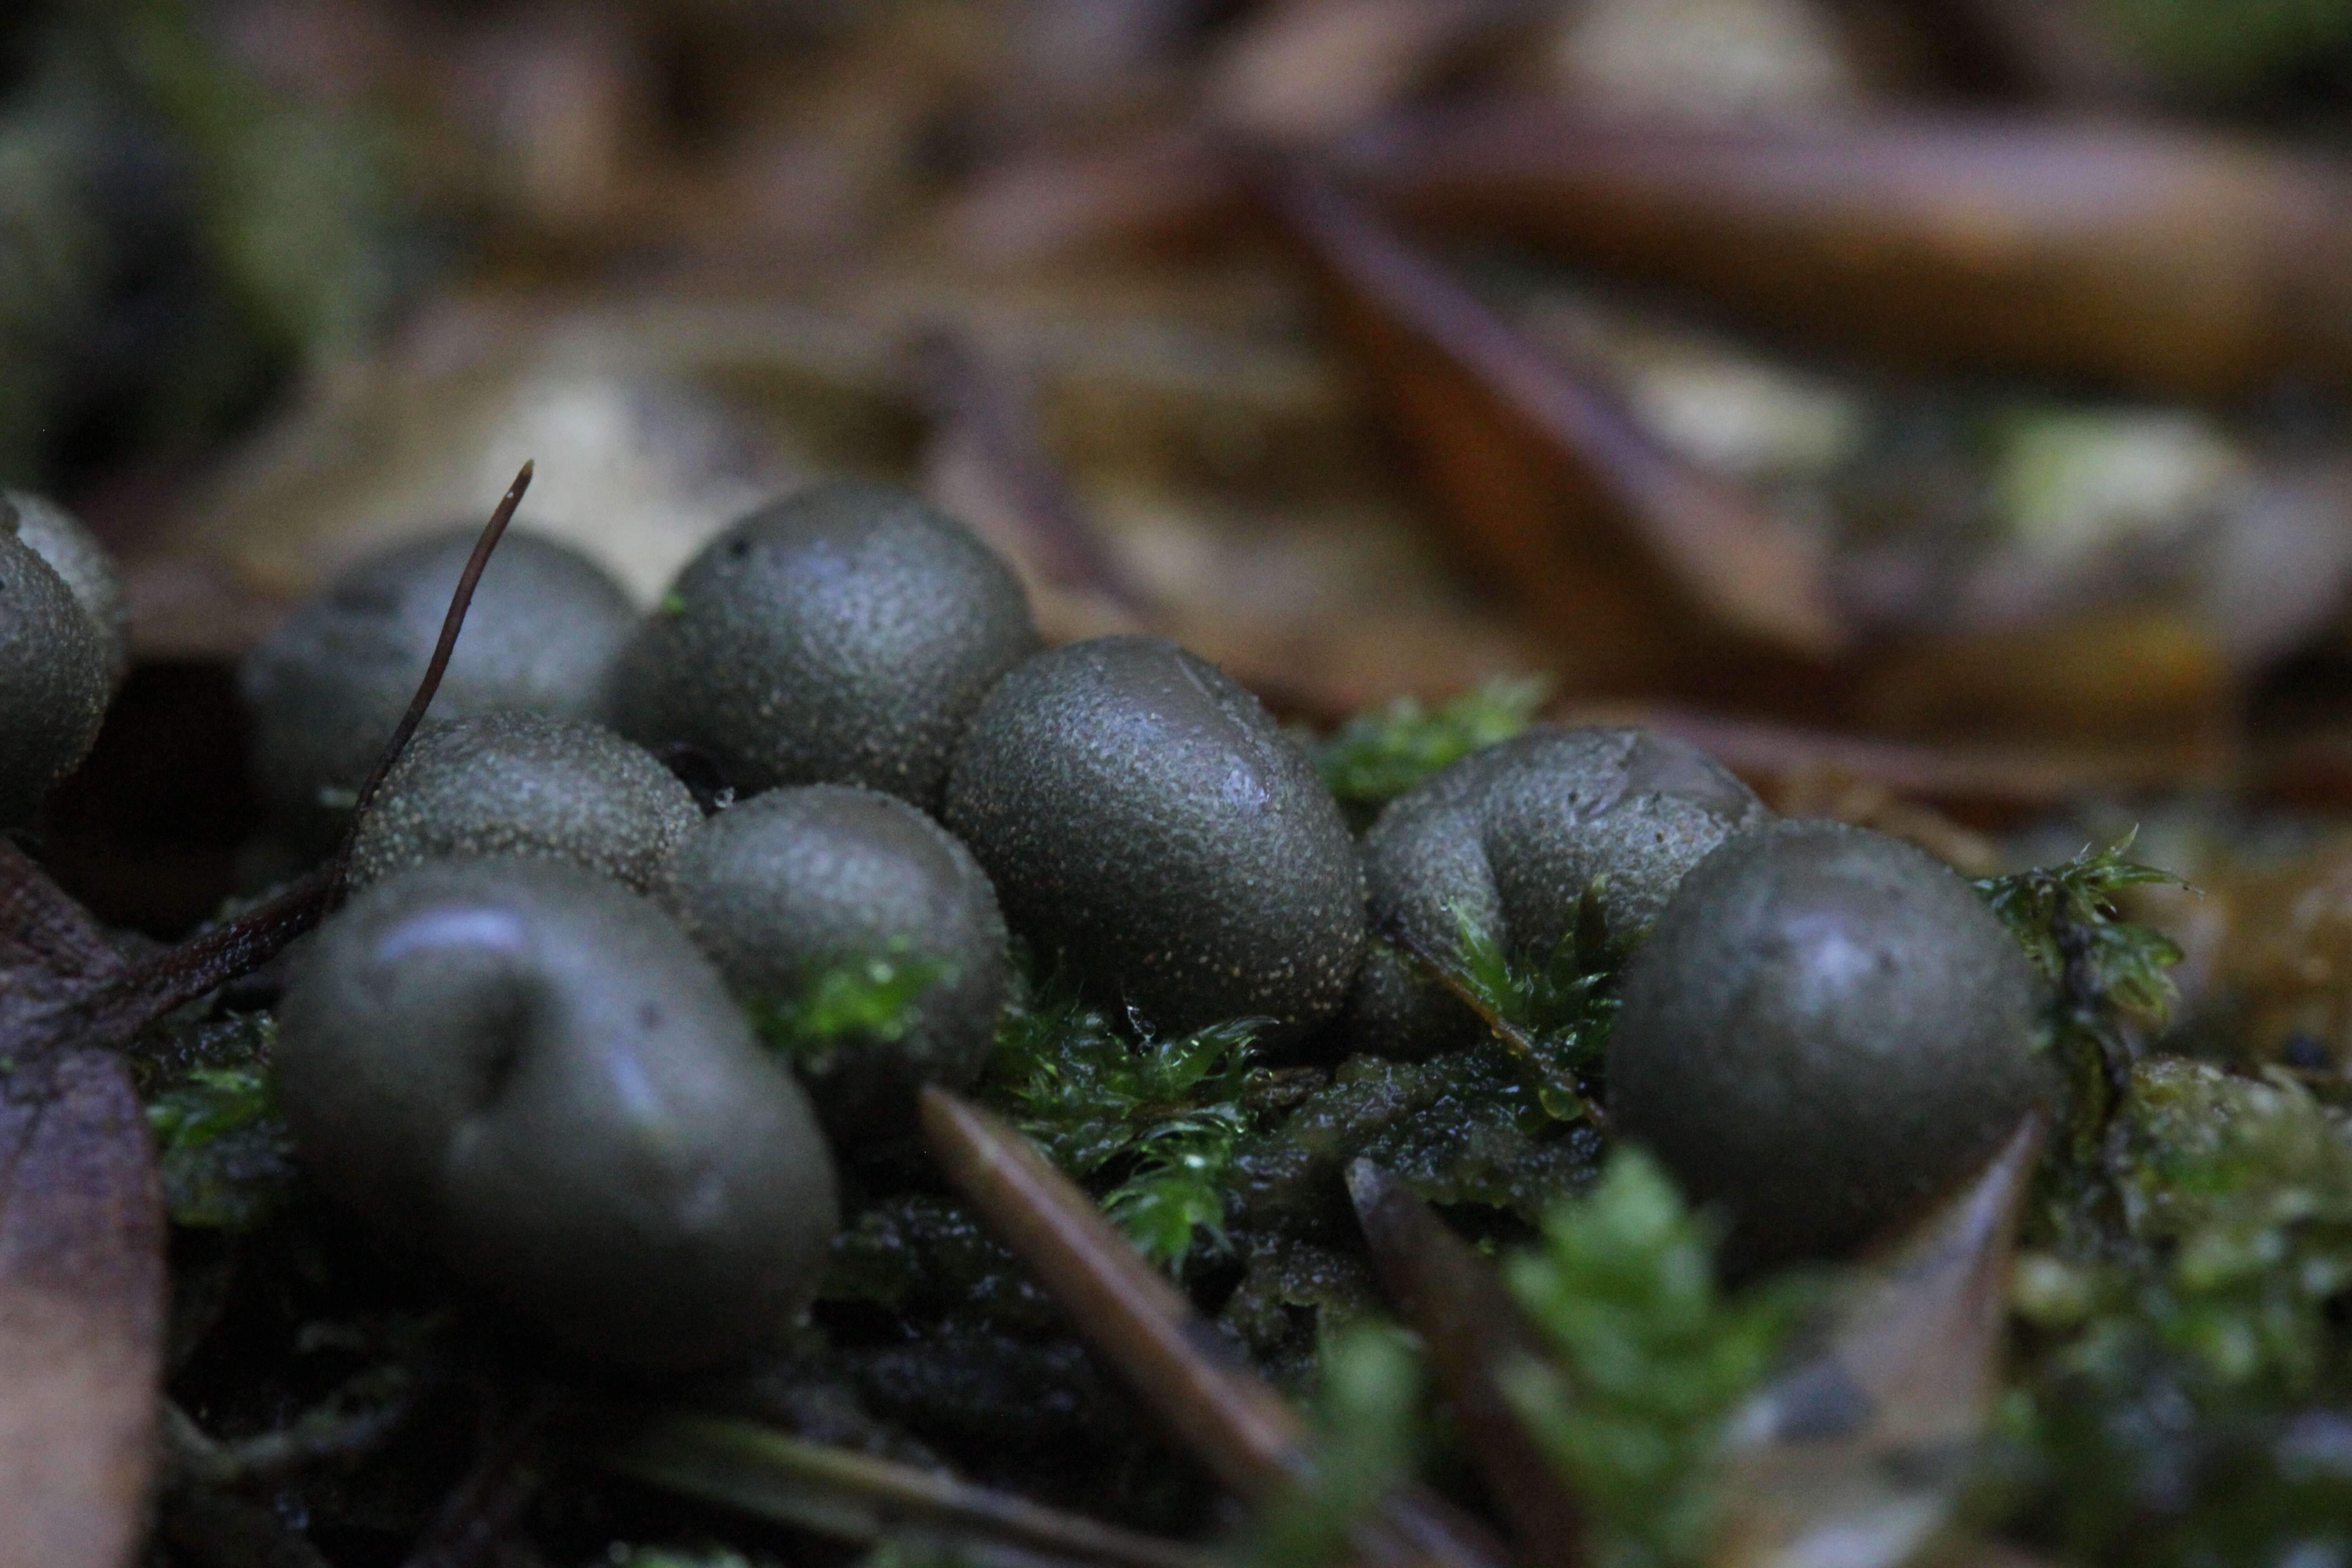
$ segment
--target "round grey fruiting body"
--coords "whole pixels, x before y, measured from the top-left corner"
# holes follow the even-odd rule
[[[1007,567],[962,526],[900,491],[848,481],[817,488],[750,515],[712,542],[683,572],[628,655],[623,682],[624,730],[647,743],[686,742],[709,754],[740,791],[819,783],[861,784],[936,811],[955,738],[995,679],[1038,645],[1024,591]]]
[[[17,535],[56,572],[93,625],[104,652],[110,689],[119,687],[130,664],[130,606],[127,592],[112,560],[93,533],[62,506],[28,491],[0,491],[0,520],[11,507],[16,510]]]
[[[1540,970],[1577,929],[1583,895],[1592,889],[1608,938],[1629,943],[1655,921],[1686,872],[1729,837],[1763,822],[1770,815],[1746,784],[1685,742],[1636,729],[1538,727],[1471,753],[1392,801],[1377,819],[1362,845],[1374,931],[1403,936],[1443,963],[1460,957],[1464,919],[1492,937],[1513,963]],[[1359,1047],[1408,1059],[1468,1043],[1480,1026],[1430,978],[1417,961],[1387,942],[1374,943],[1351,998],[1349,1034]]]
[[[1337,1012],[1363,952],[1362,877],[1340,812],[1308,762],[1251,696],[1213,666],[1160,639],[1120,637],[1079,643],[1037,655],[1009,672],[982,702],[958,751],[947,794],[947,825],[969,844],[994,882],[1010,923],[1050,960],[1059,956],[1100,996],[1137,1008],[1155,1028],[1176,1033],[1239,1016],[1271,1018],[1276,1036],[1298,1034]]]
[[[608,879],[553,861],[492,859],[426,864],[366,890],[320,930],[284,998],[276,1068],[279,1096],[302,1165],[325,1193],[395,1242],[436,1257],[456,1280],[583,1353],[653,1367],[708,1364],[751,1352],[778,1335],[813,1298],[837,1216],[830,1157],[802,1089],[753,1040],[749,1026],[707,961],[662,911]]]
[[[704,821],[677,855],[671,899],[685,923],[739,997],[756,1008],[803,1004],[827,971],[881,963],[921,966],[936,975],[913,999],[910,1016],[896,1037],[845,1035],[795,1061],[835,1142],[907,1126],[921,1084],[967,1087],[983,1067],[1011,979],[1006,928],[992,885],[969,850],[931,819],[897,798],[853,786],[820,785],[767,792]]]
[[[1729,1210],[1733,1258],[1749,1264],[1843,1253],[1908,1214],[1990,1154],[2050,1084],[2035,1026],[2040,981],[1996,917],[1958,877],[1912,846],[1841,824],[1788,821],[1733,839],[1691,871],[1628,971],[1608,1057],[1609,1108],[1622,1134],[1649,1144],[1696,1198]]]
[[[0,827],[23,825],[35,817],[47,794],[87,755],[102,721],[110,687],[107,655],[97,626],[77,603],[68,584],[4,520],[0,520]]]
[[[494,712],[425,723],[390,772],[353,837],[350,871],[353,885],[362,887],[427,860],[496,855],[523,855],[562,860],[610,877],[641,892],[655,892],[666,882],[670,858],[702,821],[691,792],[651,754],[598,724],[529,712]]]
[[[396,727],[425,673],[477,533],[468,528],[398,546],[360,563],[322,595],[299,607],[246,662],[240,682],[252,723],[251,763],[257,784],[279,827],[316,847],[331,844],[344,828],[357,791]],[[431,710],[438,719],[510,710],[597,721],[609,719],[611,670],[636,620],[621,587],[586,558],[557,542],[510,531],[484,571]]]

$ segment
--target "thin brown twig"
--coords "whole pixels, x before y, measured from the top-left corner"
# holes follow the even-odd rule
[[[921,1091],[920,1118],[927,1144],[941,1172],[1068,1313],[1085,1342],[1116,1369],[1220,1480],[1244,1498],[1264,1502],[1313,1479],[1316,1462],[1306,1427],[1281,1396],[1223,1348],[1193,1307],[1115,1230],[1096,1204],[1004,1121],[934,1086]],[[1512,1560],[1486,1529],[1425,1489],[1411,1486],[1391,1495],[1351,1537],[1354,1559],[1363,1568],[1495,1568]]]
[[[334,859],[266,902],[40,1012],[9,1032],[6,1047],[11,1060],[31,1060],[69,1045],[87,1048],[121,1049],[150,1025],[176,1008],[259,967],[338,906],[344,891],[352,835],[348,830]],[[454,594],[436,647],[403,720],[382,752],[359,797],[352,826],[408,742],[438,689],[479,578],[530,481],[534,465],[527,460],[482,531]],[[29,865],[17,868],[20,877],[42,875]],[[29,899],[38,889],[19,892]]]
[[[428,667],[403,718],[357,794],[352,817],[335,858],[336,901],[340,901],[352,845],[369,805],[425,716],[440,685],[480,578],[533,478],[536,460],[527,459],[488,521],[460,576]]]
[[[1458,1237],[1423,1200],[1369,1160],[1358,1159],[1345,1172],[1350,1197],[1384,1294],[1408,1326],[1421,1335],[1437,1390],[1453,1410],[1455,1426],[1528,1561],[1538,1568],[1581,1568],[1585,1561],[1583,1512],[1576,1495],[1528,1428],[1503,1387],[1506,1368],[1516,1359],[1546,1356],[1540,1335],[1506,1289],[1494,1265]]]
[[[895,1462],[813,1442],[741,1420],[681,1415],[659,1420],[605,1456],[607,1465],[639,1480],[850,1540],[871,1541],[908,1522],[1023,1545],[1069,1561],[1111,1568],[1204,1568],[1206,1558],[1193,1548],[1036,1504],[1021,1497]]]

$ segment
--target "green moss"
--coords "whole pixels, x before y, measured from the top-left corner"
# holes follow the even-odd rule
[[[1148,1257],[1176,1269],[1199,1248],[1219,1253],[1226,1247],[1226,1208],[1238,1142],[1254,1118],[1246,1098],[1256,1072],[1250,1061],[1253,1041],[1265,1021],[1237,1019],[1171,1038],[1137,1028],[1122,1031],[1100,1010],[1053,987],[1010,1008],[982,1086],[983,1098],[1009,1112],[1059,1166],[1101,1194],[1105,1209]]]
[[[1317,768],[1357,829],[1366,826],[1381,805],[1470,752],[1517,734],[1526,728],[1549,694],[1549,684],[1539,679],[1491,681],[1462,695],[1432,712],[1412,695],[1399,696],[1384,708],[1354,715],[1315,748]]]
[[[147,1100],[167,1212],[178,1226],[236,1232],[249,1231],[282,1210],[292,1198],[296,1182],[291,1136],[278,1112],[268,1064],[278,1032],[268,1015],[247,1014],[203,1022],[175,1020],[143,1036],[134,1071]]]
[[[934,984],[953,978],[953,967],[941,961],[908,953],[903,940],[888,954],[871,957],[861,963],[826,968],[801,998],[790,1002],[756,1005],[749,1009],[756,1030],[764,1041],[797,1065],[823,1073],[842,1044],[851,1040],[898,1041],[920,1020],[918,998]]]
[[[157,1141],[159,1169],[168,1213],[175,1225],[240,1232],[250,1229],[281,1207],[290,1196],[295,1178],[291,1135],[277,1114],[268,1074],[258,1066],[196,1068],[183,1083],[154,1099],[147,1110]]]
[[[1407,1063],[1367,1056],[1350,1058],[1277,1127],[1246,1141],[1239,1156],[1243,1224],[1249,1228],[1355,1247],[1355,1226],[1340,1178],[1348,1163],[1368,1157],[1427,1201],[1463,1211],[1454,1216],[1473,1232],[1522,1231],[1559,1199],[1589,1181],[1604,1144],[1589,1123],[1562,1121],[1547,1109],[1520,1061],[1500,1042],[1490,1038],[1428,1061]]]
[[[2095,11],[2134,53],[2152,65],[2177,92],[2204,102],[2245,98],[2331,67],[2339,75],[2347,54],[2352,51],[2352,6],[2342,0],[2102,0]]]
[[[394,149],[388,139],[362,123],[270,92],[235,68],[208,42],[185,0],[125,0],[108,8],[110,40],[143,97],[164,115],[194,157],[204,240],[258,338],[279,347],[322,353],[361,343],[393,298],[399,203],[392,174]]]
[[[1576,921],[1542,965],[1513,964],[1496,938],[1459,907],[1454,910],[1459,933],[1457,978],[1484,1014],[1505,1026],[1496,1032],[1529,1079],[1546,1112],[1561,1121],[1583,1120],[1606,1054],[1609,1031],[1619,1007],[1616,977],[1639,938],[1612,939],[1602,914],[1602,886],[1598,879],[1580,897]]]
[[[2066,1226],[2021,1268],[2018,1304],[2044,1337],[2002,1413],[2011,1452],[2006,1511],[2020,1528],[2086,1562],[2166,1564],[2342,1561],[2352,1509],[2352,1425],[2341,1413],[2352,1394],[2352,1353],[2340,1318],[2352,1277],[2352,1142],[2343,1120],[2288,1079],[2244,1079],[2203,1063],[2160,1057],[2134,1070],[2104,1155],[2119,1220],[2113,1227]]]
[[[1555,1363],[1523,1363],[1507,1375],[1507,1391],[1589,1511],[1592,1560],[1603,1568],[1641,1568],[1702,1562],[1716,1522],[1714,1484],[1726,1420],[1769,1371],[1794,1315],[1797,1296],[1784,1285],[1727,1297],[1715,1285],[1711,1237],[1659,1165],[1636,1149],[1617,1151],[1588,1195],[1556,1205],[1545,1217],[1541,1247],[1509,1259],[1506,1278],[1548,1341]]]
[[[2126,889],[2144,886],[2186,886],[2176,875],[2127,858],[2134,835],[2103,849],[2086,847],[2069,861],[1973,883],[2051,987],[2050,1042],[2065,1072],[2074,1104],[2069,1115],[2078,1156],[2105,1124],[2130,1062],[2166,1026],[2178,994],[2169,971],[2182,957],[2179,947],[2158,930],[2122,920],[2114,900]]]
[[[1421,1378],[1413,1351],[1392,1326],[1367,1321],[1336,1335],[1320,1357],[1323,1373],[1315,1412],[1318,1465],[1309,1477],[1259,1511],[1245,1532],[1229,1548],[1228,1556],[1249,1568],[1318,1568],[1351,1560],[1350,1535],[1391,1489],[1411,1477],[1416,1452]]]

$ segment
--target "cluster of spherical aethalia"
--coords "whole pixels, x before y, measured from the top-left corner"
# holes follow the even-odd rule
[[[1629,730],[1542,730],[1470,756],[1391,804],[1360,846],[1299,745],[1223,672],[1163,640],[1117,637],[1043,651],[1011,572],[956,523],[897,492],[837,484],[747,517],[690,563],[651,619],[629,629],[616,588],[558,546],[519,538],[492,564],[429,726],[393,773],[353,841],[358,896],[300,968],[283,1011],[282,1099],[306,1163],[328,1190],[429,1248],[472,1285],[587,1350],[641,1362],[707,1360],[750,1349],[808,1300],[833,1220],[832,1166],[799,1084],[756,1048],[742,1011],[797,1005],[828,971],[880,962],[928,965],[909,1026],[798,1063],[825,1131],[845,1151],[906,1126],[919,1084],[968,1085],[981,1070],[1011,978],[1007,929],[1105,1000],[1171,1031],[1249,1016],[1278,1041],[1329,1027],[1354,1048],[1412,1056],[1464,1044],[1478,1026],[1390,936],[1444,962],[1458,958],[1465,916],[1520,963],[1547,962],[1591,892],[1621,939],[1658,927],[1629,971],[1609,1068],[1618,1121],[1733,1212],[1759,1254],[1842,1247],[1984,1151],[2036,1090],[2025,964],[1964,885],[1917,852],[1856,831],[1777,824],[1741,783],[1685,745]],[[406,700],[464,553],[455,537],[379,557],[300,614],[248,667],[257,764],[288,827],[324,842]],[[748,798],[706,817],[653,752],[691,749]]]
[[[50,790],[86,756],[96,737],[110,696],[128,667],[128,599],[111,563],[95,538],[62,508],[26,492],[0,490],[0,830],[26,826]]]

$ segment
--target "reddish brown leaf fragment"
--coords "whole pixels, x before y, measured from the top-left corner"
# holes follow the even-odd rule
[[[1347,1170],[1348,1185],[1383,1291],[1407,1324],[1420,1334],[1435,1386],[1453,1410],[1454,1425],[1514,1533],[1521,1556],[1536,1568],[1577,1568],[1584,1560],[1580,1510],[1560,1475],[1527,1431],[1496,1378],[1496,1370],[1517,1357],[1542,1357],[1547,1349],[1487,1260],[1458,1238],[1423,1200],[1367,1161],[1358,1160]]]
[[[1979,1436],[1998,1397],[2016,1231],[2047,1129],[2046,1114],[2031,1111],[1981,1168],[1864,1265],[1827,1331],[1822,1352],[1768,1385],[1735,1420],[1730,1466],[1720,1493],[1723,1530],[1708,1562],[1717,1568],[1896,1568],[1952,1516],[1968,1472],[1949,1461]]]
[[[13,1053],[19,1035],[31,1019],[114,976],[127,962],[107,941],[90,915],[13,843],[0,837],[0,1041]]]
[[[161,1374],[165,1289],[163,1204],[146,1118],[119,1058],[76,1050],[46,1062],[24,1065],[0,1082],[0,1568],[108,1568],[127,1562],[140,1543],[155,1448],[156,1387]]]
[[[123,1049],[142,1030],[173,1010],[257,968],[317,923],[329,908],[337,879],[324,871],[304,878],[274,899],[123,972],[115,980],[43,1019],[43,1040],[48,1046]]]
[[[1587,374],[1527,341],[1440,267],[1389,232],[1356,203],[1309,176],[1281,173],[1267,182],[1274,210],[1324,277],[1344,328],[1426,479],[1486,568],[1531,602],[1600,679],[1654,679],[1731,638],[1811,658],[1836,652],[1849,635],[1832,600],[1821,549],[1810,537],[1656,446]]]

